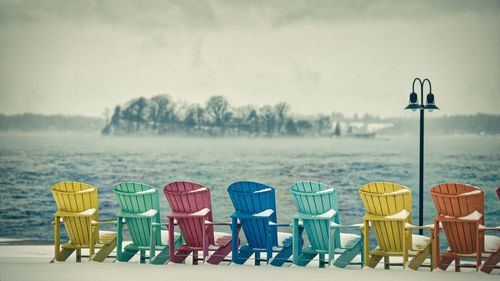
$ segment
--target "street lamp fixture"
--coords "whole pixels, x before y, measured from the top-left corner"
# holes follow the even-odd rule
[[[410,93],[408,106],[404,109],[410,109],[413,111],[420,110],[420,148],[419,183],[419,226],[423,226],[423,208],[424,186],[424,111],[428,109],[431,113],[434,110],[440,110],[435,104],[434,94],[432,92],[432,88],[430,80],[428,79],[421,80],[420,78],[415,78],[412,85],[412,92]],[[420,87],[420,103],[419,103],[417,94],[415,91],[415,83],[419,81]],[[426,81],[429,86],[429,92],[426,97],[426,102],[424,105],[424,88]],[[419,228],[419,234],[422,235],[423,234],[423,230]]]

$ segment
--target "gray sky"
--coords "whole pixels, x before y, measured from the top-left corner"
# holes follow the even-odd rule
[[[106,107],[110,108],[136,97],[170,93],[175,99],[203,103],[212,95],[224,95],[235,105],[251,104],[260,105],[285,101],[291,104],[294,112],[302,114],[337,111],[349,114],[366,112],[382,116],[413,115],[402,110],[407,103],[413,77],[427,77],[431,79],[437,105],[443,109],[438,114],[467,114],[479,112],[500,113],[500,1],[185,1],[0,1],[0,113],[12,114],[26,112],[75,114],[99,117]]]

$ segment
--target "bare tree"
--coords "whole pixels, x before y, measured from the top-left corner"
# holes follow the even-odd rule
[[[184,123],[188,128],[195,129],[200,129],[204,122],[205,116],[205,112],[204,108],[197,104],[195,105],[189,106],[186,111],[186,115],[184,119]]]
[[[262,126],[267,136],[271,136],[275,133],[277,126],[277,120],[275,112],[271,106],[264,106],[260,108],[259,113]]]
[[[229,108],[229,104],[225,97],[221,96],[213,96],[208,100],[206,108],[207,112],[209,115],[213,120],[214,125],[219,127],[223,127],[225,119],[226,116]]]
[[[277,129],[278,133],[284,133],[284,131],[290,109],[290,105],[284,102],[282,102],[275,105],[275,109],[277,122]]]
[[[166,130],[171,125],[176,121],[175,108],[176,106],[172,99],[169,95],[159,95],[152,98],[151,99],[154,106],[152,111],[151,118],[153,122],[153,128],[162,131]]]

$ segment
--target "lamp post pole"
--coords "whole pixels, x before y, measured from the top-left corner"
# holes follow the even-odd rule
[[[420,110],[420,147],[419,170],[419,226],[423,226],[423,208],[424,186],[424,110],[422,107]],[[419,229],[419,235],[423,235],[423,229]]]
[[[420,110],[420,145],[419,149],[420,153],[419,162],[419,226],[423,226],[423,209],[424,187],[424,113],[425,109],[430,111],[439,109],[434,103],[434,96],[432,93],[432,88],[430,80],[428,79],[421,80],[420,78],[415,78],[412,85],[412,92],[410,95],[410,104],[404,109]],[[426,82],[429,84],[429,93],[427,96],[427,101],[424,105],[424,86]],[[418,104],[418,96],[415,92],[415,82],[419,82],[420,86],[420,104]],[[419,229],[419,234],[422,235],[423,233],[423,229]]]

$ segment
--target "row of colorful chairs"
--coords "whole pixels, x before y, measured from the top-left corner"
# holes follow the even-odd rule
[[[275,189],[264,184],[246,181],[232,183],[227,190],[234,209],[230,222],[215,223],[213,217],[210,188],[200,184],[182,181],[168,184],[163,189],[171,210],[163,223],[160,216],[159,190],[149,185],[132,182],[121,183],[114,186],[113,191],[118,201],[120,208],[116,221],[99,221],[97,188],[85,183],[65,181],[52,186],[51,190],[58,209],[53,218],[55,253],[53,261],[64,261],[76,251],[76,260],[86,257],[94,261],[104,261],[116,247],[116,261],[127,262],[139,253],[141,264],[147,260],[153,264],[163,264],[167,262],[182,263],[190,255],[194,265],[200,261],[216,264],[226,261],[243,265],[253,254],[255,265],[263,262],[279,267],[288,261],[303,267],[317,258],[320,267],[331,264],[343,268],[351,264],[374,267],[384,258],[384,268],[388,269],[392,265],[401,265],[416,270],[422,266],[446,270],[453,260],[456,272],[462,267],[473,267],[488,272],[497,267],[500,257],[500,237],[485,235],[485,231],[499,231],[499,227],[493,228],[484,226],[484,191],[468,184],[446,183],[433,187],[430,192],[437,211],[434,224],[425,226],[412,225],[412,198],[410,189],[402,185],[386,182],[370,182],[360,188],[359,193],[366,212],[362,224],[340,225],[337,188],[317,182],[305,181],[293,184],[289,189],[298,212],[294,215],[292,224],[277,222]],[[440,255],[439,242],[440,228],[444,230],[450,248]],[[64,225],[69,241],[60,245],[61,225]],[[100,225],[116,224],[117,232],[100,230]],[[216,232],[213,226],[229,226],[231,233]],[[374,233],[378,246],[370,247],[370,229]],[[412,234],[417,229],[428,229],[430,236]],[[402,257],[402,263],[389,263],[392,256]],[[125,227],[132,242],[126,244],[123,237]],[[343,233],[347,228],[359,230],[361,234]],[[475,264],[461,264],[461,259],[474,259]],[[304,246],[304,230],[310,246]],[[292,233],[277,231],[292,227]],[[244,232],[245,244],[240,238],[240,230]],[[82,249],[88,249],[88,255],[82,256]],[[355,261],[356,256],[360,256],[360,261]],[[424,265],[425,260],[430,260],[429,264]]]

